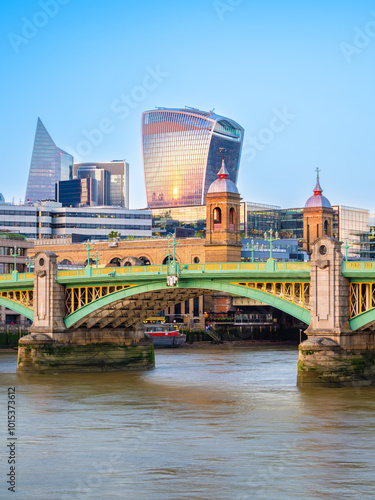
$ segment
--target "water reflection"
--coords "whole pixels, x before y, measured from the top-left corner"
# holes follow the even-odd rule
[[[317,389],[297,389],[296,384],[297,351],[293,348],[237,349],[158,351],[155,371],[139,373],[72,374],[48,376],[15,375],[16,357],[12,354],[0,354],[0,374],[3,387],[16,385],[18,402],[18,498],[56,499],[61,498],[191,499],[302,498],[320,499],[353,497],[371,498],[374,490],[375,388]],[[6,416],[1,412],[2,423]]]

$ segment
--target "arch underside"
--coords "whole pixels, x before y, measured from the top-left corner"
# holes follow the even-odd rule
[[[34,314],[33,310],[17,302],[1,297],[0,298],[0,305],[5,307],[13,311],[26,317],[32,321],[34,320]]]
[[[349,320],[349,324],[352,331],[362,331],[368,329],[375,330],[375,308],[372,308],[354,317]]]
[[[103,297],[83,306],[65,318],[65,324],[67,328],[84,326],[88,328],[97,327],[114,327],[131,328],[164,309],[173,305],[192,298],[217,292],[226,292],[232,295],[246,297],[254,299],[281,310],[308,324],[310,323],[310,311],[286,300],[258,290],[239,286],[223,281],[214,281],[210,279],[181,280],[178,287],[167,287],[164,283],[154,282],[117,291]]]

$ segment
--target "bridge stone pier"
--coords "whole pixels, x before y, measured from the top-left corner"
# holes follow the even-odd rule
[[[375,333],[370,327],[360,330],[353,331],[350,326],[350,279],[342,275],[343,259],[340,242],[332,238],[322,237],[316,239],[312,247],[310,291],[311,295],[311,321],[305,333],[309,336],[307,340],[300,344],[298,365],[297,386],[351,386],[370,385],[375,383]]]
[[[145,339],[142,327],[130,328],[66,328],[64,321],[65,313],[65,287],[57,282],[57,256],[52,252],[38,252],[35,257],[34,288],[34,319],[30,334],[19,340],[17,372],[36,373],[73,372],[152,369],[155,365],[153,341]],[[91,272],[90,267],[84,272]]]

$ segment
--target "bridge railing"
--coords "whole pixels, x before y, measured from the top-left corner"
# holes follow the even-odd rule
[[[218,263],[196,264],[180,264],[180,272],[183,277],[184,271],[201,273],[204,272],[226,271],[230,272],[235,271],[255,271],[264,272],[269,271],[268,263],[260,262],[251,263],[247,262],[244,263]],[[98,277],[119,275],[144,274],[149,275],[150,273],[163,274],[167,272],[167,265],[150,265],[148,266],[132,266],[118,267],[92,268],[89,276]],[[274,262],[274,271],[278,272],[287,271],[310,271],[310,263],[286,262]],[[57,278],[82,278],[87,276],[87,268],[85,269],[65,270],[57,272]]]
[[[343,275],[348,277],[358,275],[366,274],[375,273],[375,261],[344,261],[342,264],[342,269]]]
[[[33,280],[34,278],[34,273],[9,273],[5,274],[0,274],[0,283],[6,281],[12,281]]]

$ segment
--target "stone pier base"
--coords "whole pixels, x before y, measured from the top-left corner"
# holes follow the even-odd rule
[[[152,339],[139,338],[139,332],[117,329],[76,329],[78,330],[67,331],[60,334],[54,333],[54,338],[44,333],[34,333],[19,339],[17,373],[32,373],[36,374],[47,373],[91,372],[112,371],[143,370],[153,369],[155,367],[154,348]]]
[[[298,386],[312,387],[314,386],[337,387],[345,387],[343,386],[355,387],[375,384],[375,349],[372,345],[365,347],[355,349],[347,347],[353,347],[353,342],[347,342],[346,349],[336,341],[327,337],[313,337],[300,344],[299,349],[297,383]]]

